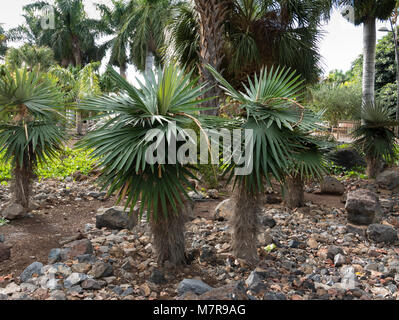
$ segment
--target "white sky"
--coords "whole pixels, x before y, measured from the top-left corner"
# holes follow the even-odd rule
[[[333,69],[349,70],[351,63],[362,51],[362,26],[355,26],[345,20],[338,11],[333,13],[332,18],[323,28],[325,34],[323,39],[320,43],[320,51],[323,57],[323,65],[325,73]],[[22,11],[22,7],[27,4],[35,2],[31,0],[1,0],[2,6],[0,12],[0,21],[6,29],[17,26],[23,23]],[[99,16],[94,8],[93,3],[111,3],[111,0],[84,0],[88,14],[93,18]],[[130,80],[134,78],[135,70],[130,66],[128,72]],[[377,29],[383,26],[389,26],[386,24],[378,21]],[[384,32],[377,32],[378,39],[384,36]]]

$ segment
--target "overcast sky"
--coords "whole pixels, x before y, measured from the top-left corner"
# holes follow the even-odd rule
[[[362,26],[356,27],[344,19],[339,12],[333,12],[332,19],[322,28],[325,32],[324,38],[320,43],[320,51],[323,57],[323,66],[325,73],[334,69],[341,69],[345,71],[349,69],[351,64],[362,51]],[[23,6],[34,1],[30,0],[1,0],[2,7],[0,11],[0,21],[6,29],[22,24],[25,21],[21,15]],[[95,17],[98,15],[94,8],[93,3],[109,3],[112,1],[106,0],[84,0],[86,9],[91,17]],[[378,39],[384,36],[384,32],[377,32]],[[134,71],[131,67],[128,71],[130,79]],[[377,28],[389,25],[379,22]]]

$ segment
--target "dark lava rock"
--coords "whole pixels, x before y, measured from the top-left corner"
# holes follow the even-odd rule
[[[390,244],[396,242],[398,239],[397,231],[393,228],[389,226],[385,225],[377,224],[373,224],[368,227],[367,232],[368,238],[376,242],[381,242]]]

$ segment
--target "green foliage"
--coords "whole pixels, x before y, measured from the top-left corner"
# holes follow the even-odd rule
[[[0,227],[5,225],[9,223],[9,220],[5,219],[0,217]]]
[[[254,75],[254,81],[248,79],[249,85],[244,92],[238,92],[212,67],[208,66],[209,71],[215,76],[228,96],[239,103],[243,114],[240,124],[241,129],[252,129],[254,147],[252,156],[253,162],[253,169],[249,175],[243,176],[235,176],[235,183],[239,184],[249,192],[256,194],[264,190],[264,179],[270,184],[272,177],[282,183],[286,176],[295,176],[299,175],[304,179],[309,177],[320,178],[323,172],[322,159],[319,149],[319,141],[309,134],[314,130],[322,130],[317,124],[320,120],[321,113],[315,114],[304,108],[296,102],[303,83],[296,74],[288,69],[280,69],[262,70],[259,75]],[[226,168],[226,173],[230,174],[230,180],[233,176],[237,164],[233,163]]]
[[[355,117],[362,104],[362,90],[360,84],[356,82],[352,82],[350,83],[346,82],[343,84],[321,84],[311,89],[311,108],[317,112],[323,110],[324,112],[324,120],[328,121],[332,125],[336,126],[340,120],[353,120]]]
[[[393,130],[394,126],[398,125],[392,116],[392,110],[385,106],[379,103],[364,105],[361,117],[365,122],[357,128],[353,133],[353,136],[355,140],[354,146],[363,152],[367,158],[373,159],[384,160],[388,162],[393,161],[395,154],[396,142],[395,134]]]
[[[59,179],[61,180],[72,176],[79,171],[81,174],[88,175],[95,167],[98,159],[91,157],[91,150],[79,149],[73,149],[66,147],[61,150],[62,151],[57,152],[55,156],[51,158],[46,157],[45,162],[39,163],[34,172],[39,180],[50,179]],[[5,161],[3,156],[4,152],[0,156],[0,182],[6,182],[12,179],[12,165],[11,161]]]
[[[198,79],[192,81],[190,75],[172,65],[146,76],[144,81],[137,89],[113,70],[108,71],[121,90],[120,94],[89,98],[82,103],[87,110],[91,110],[98,113],[101,120],[96,129],[88,134],[83,141],[83,145],[94,149],[93,156],[100,158],[99,163],[101,170],[100,181],[105,189],[109,186],[109,193],[119,192],[118,202],[126,200],[126,207],[133,209],[137,202],[141,199],[141,214],[145,208],[153,214],[147,216],[156,220],[161,211],[166,216],[174,213],[167,210],[170,205],[175,213],[188,196],[185,189],[189,185],[188,177],[196,178],[190,171],[190,166],[182,165],[178,160],[176,164],[163,164],[156,160],[154,164],[146,162],[146,154],[155,139],[158,144],[164,141],[168,141],[180,133],[185,134],[183,130],[194,123],[199,126],[197,115],[199,110],[198,106],[202,101],[198,99],[205,87],[197,85]],[[161,138],[152,131],[147,137],[150,129],[160,129]],[[165,158],[169,154],[165,149]]]
[[[32,69],[35,67],[43,71],[47,71],[51,66],[55,64],[54,54],[52,50],[47,47],[43,47],[33,46],[29,44],[25,44],[19,48],[12,48],[8,49],[5,59],[7,65],[15,66],[19,68],[24,66]]]
[[[341,166],[336,165],[333,161],[327,161],[325,164],[326,171],[331,175],[337,176],[343,179],[352,178],[368,179],[367,178],[365,174],[365,168],[363,167],[356,167],[351,170],[346,169]]]

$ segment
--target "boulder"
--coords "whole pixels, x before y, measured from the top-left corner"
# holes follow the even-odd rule
[[[11,255],[11,248],[8,246],[4,244],[0,243],[0,263],[5,261],[9,259],[10,259]]]
[[[398,171],[390,170],[385,170],[377,176],[376,181],[376,182],[380,187],[385,189],[392,190],[399,186],[399,173]]]
[[[213,288],[208,285],[202,281],[201,280],[193,279],[183,279],[179,284],[177,290],[179,296],[181,296],[186,293],[188,292],[192,292],[198,295],[204,294],[205,293],[213,289]]]
[[[113,274],[113,268],[111,264],[99,261],[95,263],[91,272],[96,279],[112,276]]]
[[[138,206],[130,215],[130,210],[125,211],[123,207],[113,207],[108,209],[100,208],[98,211],[96,217],[96,226],[99,230],[104,227],[108,228],[112,230],[119,230],[126,229],[131,230],[137,225],[138,211]]]
[[[30,279],[35,275],[36,275],[40,276],[42,273],[43,264],[39,262],[35,262],[30,265],[22,272],[20,276],[21,282],[26,282]]]
[[[326,156],[337,165],[343,167],[348,170],[350,170],[354,168],[355,167],[362,167],[366,166],[366,162],[356,150],[349,148],[343,148],[345,149],[341,149],[335,150],[331,152]]]
[[[345,208],[348,214],[348,221],[354,224],[359,225],[369,225],[379,220],[381,215],[382,210],[380,205],[378,196],[374,193],[369,190],[363,189],[359,189],[352,192],[349,192],[347,198]]]
[[[367,235],[370,240],[377,242],[381,242],[390,244],[396,242],[398,239],[397,231],[392,227],[385,225],[377,224],[373,224],[368,227],[367,231]]]
[[[8,220],[13,220],[26,217],[27,216],[27,212],[26,211],[22,205],[16,203],[12,203],[3,210],[2,213],[1,213],[4,218]]]
[[[250,300],[246,292],[243,281],[238,282],[233,282],[229,284],[222,287],[210,290],[204,294],[200,295],[199,300]]]
[[[345,187],[344,186],[340,181],[335,178],[330,176],[327,176],[322,179],[320,186],[321,190],[321,193],[326,194],[339,195],[343,195],[345,191]]]
[[[225,220],[229,220],[233,213],[234,207],[234,201],[231,199],[227,199],[218,204],[219,205],[215,208],[214,215],[214,219],[217,220],[221,221]]]
[[[83,239],[81,240],[74,241],[64,246],[64,249],[61,250],[61,255],[63,260],[73,259],[79,256],[87,254],[92,254],[93,252],[93,247],[89,239]]]

